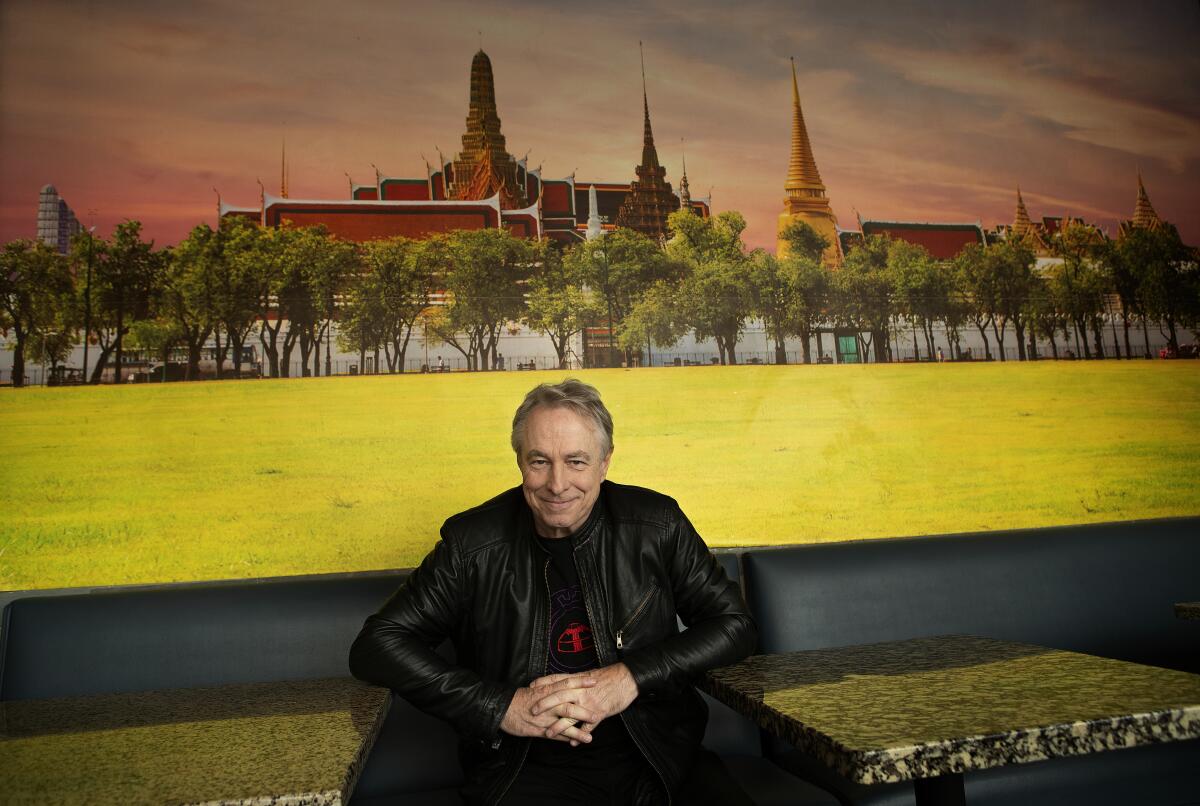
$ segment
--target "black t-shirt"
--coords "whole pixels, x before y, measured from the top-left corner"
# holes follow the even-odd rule
[[[547,553],[544,577],[550,603],[549,620],[549,649],[545,674],[576,673],[598,668],[599,664],[589,617],[584,601],[572,549],[570,538],[551,539],[538,537],[539,543]],[[602,721],[593,731],[592,743],[573,748],[566,742],[535,738],[530,747],[529,760],[535,763],[606,769],[634,755],[640,757],[618,714]]]

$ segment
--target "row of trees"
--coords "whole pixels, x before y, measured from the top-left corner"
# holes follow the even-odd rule
[[[1005,339],[1015,335],[1019,359],[1035,358],[1039,338],[1057,359],[1060,337],[1084,357],[1106,357],[1102,331],[1106,316],[1121,318],[1124,341],[1111,343],[1112,355],[1133,357],[1130,329],[1141,328],[1144,354],[1150,354],[1149,327],[1161,324],[1172,350],[1178,350],[1180,328],[1200,329],[1200,278],[1195,251],[1181,243],[1174,228],[1135,229],[1113,242],[1091,227],[1069,226],[1050,241],[1055,259],[1039,270],[1034,252],[1020,240],[970,246],[951,261],[936,261],[922,246],[872,235],[849,249],[842,264],[832,269],[822,258],[830,244],[808,225],[797,221],[781,234],[789,247],[781,260],[762,250],[747,250],[740,239],[746,222],[731,211],[706,220],[678,212],[670,220],[673,235],[662,252],[659,276],[640,275],[641,284],[617,304],[617,333],[627,350],[671,347],[687,332],[716,341],[721,363],[736,363],[735,347],[749,320],[759,319],[774,346],[776,363],[786,363],[786,339],[799,338],[804,362],[812,362],[811,343],[823,354],[822,333],[835,330],[856,335],[862,360],[891,361],[902,332],[911,334],[914,357],[933,357],[937,349],[935,326],[943,328],[951,356],[961,356],[964,332],[977,331],[984,344],[984,357],[1005,360]],[[597,255],[611,253],[610,236],[573,249],[587,266]],[[1113,299],[1119,311],[1108,310]]]
[[[642,352],[673,347],[687,332],[716,343],[721,363],[737,363],[736,346],[749,321],[761,320],[779,363],[786,363],[785,340],[798,337],[807,364],[829,330],[856,334],[863,360],[889,361],[902,332],[918,357],[934,355],[939,324],[956,356],[964,332],[978,331],[990,359],[993,343],[1001,360],[1010,328],[1021,359],[1035,357],[1038,339],[1059,355],[1059,336],[1085,356],[1107,356],[1102,331],[1110,300],[1116,299],[1125,337],[1110,343],[1115,356],[1132,356],[1130,329],[1140,329],[1148,355],[1150,326],[1162,326],[1172,348],[1178,347],[1180,329],[1197,329],[1200,318],[1200,283],[1194,251],[1182,245],[1174,229],[1135,230],[1114,242],[1083,226],[1068,227],[1051,241],[1058,260],[1040,271],[1033,252],[1019,241],[969,247],[951,262],[937,262],[919,245],[868,236],[834,269],[821,261],[829,244],[807,224],[795,223],[782,234],[789,247],[783,259],[743,244],[744,218],[732,211],[705,220],[684,210],[670,217],[671,236],[664,246],[623,228],[564,250],[554,242],[525,240],[502,230],[456,231],[419,240],[398,238],[355,244],[337,239],[321,227],[262,228],[238,218],[196,227],[177,247],[155,250],[133,220],[119,225],[109,240],[79,235],[66,257],[35,241],[12,241],[0,252],[0,322],[14,350],[13,384],[23,383],[26,357],[54,369],[83,337],[97,350],[89,381],[121,376],[126,348],[158,354],[164,363],[177,348],[187,353],[185,377],[196,377],[205,347],[215,352],[217,377],[241,376],[245,344],[257,339],[272,377],[287,376],[297,349],[304,375],[329,372],[333,336],[342,350],[375,356],[375,366],[401,372],[413,333],[444,342],[461,352],[469,369],[493,368],[501,335],[525,325],[549,337],[561,363],[567,360],[572,340],[587,326],[609,328],[628,363]]]

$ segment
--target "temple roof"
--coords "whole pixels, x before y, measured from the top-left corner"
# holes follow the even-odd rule
[[[1014,239],[1023,241],[1038,254],[1045,254],[1049,253],[1049,247],[1043,234],[1043,229],[1032,222],[1027,211],[1021,192],[1018,186],[1017,191],[1017,205],[1013,224],[1010,230],[1010,234]]]
[[[958,255],[964,247],[972,243],[985,244],[985,236],[981,223],[951,223],[880,221],[869,221],[863,220],[862,225],[862,235],[884,235],[924,247],[937,260],[949,260]]]
[[[1138,193],[1132,222],[1132,226],[1150,229],[1158,229],[1164,224],[1152,206],[1144,187],[1140,172],[1138,178]]]

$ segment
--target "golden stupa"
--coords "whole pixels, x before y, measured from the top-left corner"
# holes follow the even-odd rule
[[[824,255],[825,262],[836,265],[841,262],[842,254],[837,231],[837,220],[832,210],[814,158],[811,145],[801,109],[794,60],[792,64],[793,92],[793,116],[790,160],[785,188],[784,208],[779,218],[778,233],[782,233],[788,225],[797,220],[806,222],[829,241],[830,245]],[[783,258],[789,246],[780,238],[777,242],[777,255]]]

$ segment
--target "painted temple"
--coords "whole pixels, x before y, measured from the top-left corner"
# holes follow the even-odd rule
[[[785,186],[784,208],[779,217],[778,232],[782,233],[788,225],[797,220],[806,222],[829,241],[830,245],[824,255],[825,262],[835,265],[840,264],[843,254],[836,217],[833,212],[817,167],[801,108],[794,60],[792,60],[792,123],[790,159]],[[780,238],[777,242],[777,254],[782,257],[787,251],[787,243]]]
[[[683,199],[670,188],[654,144],[643,72],[644,129],[642,158],[632,181],[577,181],[574,175],[559,179],[544,178],[541,168],[530,168],[527,159],[516,159],[507,148],[496,103],[494,75],[490,58],[481,49],[472,59],[468,113],[461,151],[449,160],[440,155],[436,166],[427,165],[425,178],[384,177],[377,169],[374,183],[360,184],[351,180],[348,199],[292,199],[288,195],[286,167],[282,171],[279,195],[262,191],[258,206],[235,206],[218,201],[218,217],[245,216],[265,226],[278,226],[285,220],[299,226],[322,224],[332,233],[347,240],[363,241],[400,235],[416,239],[456,229],[505,228],[526,238],[549,238],[566,245],[587,239],[590,220],[594,233],[625,225],[660,241],[666,233],[666,217],[684,203],[700,216],[710,215],[709,199],[692,200],[686,191],[686,175],[681,185]]]

